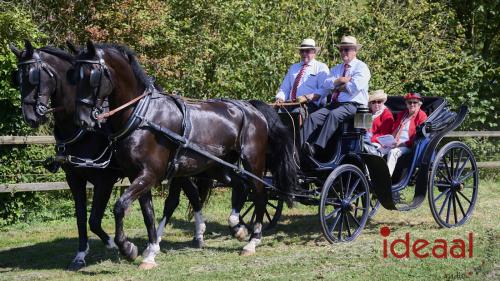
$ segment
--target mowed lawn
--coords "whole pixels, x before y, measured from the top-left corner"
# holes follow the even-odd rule
[[[360,237],[355,242],[330,245],[322,236],[315,206],[299,206],[293,209],[286,208],[278,227],[266,234],[256,255],[248,257],[239,256],[239,252],[244,245],[229,236],[226,220],[229,212],[229,192],[221,189],[215,191],[209,204],[204,211],[207,222],[206,246],[204,250],[191,249],[190,244],[194,225],[187,220],[187,210],[185,197],[162,238],[161,252],[157,257],[158,268],[148,271],[138,270],[141,256],[134,262],[129,262],[120,257],[116,251],[106,250],[96,236],[91,234],[90,253],[87,257],[87,267],[77,272],[70,272],[65,269],[75,254],[77,243],[76,225],[73,218],[50,222],[39,222],[29,225],[21,224],[0,229],[0,280],[311,280],[400,280],[500,280],[499,247],[499,182],[482,181],[480,185],[479,198],[472,220],[464,226],[456,229],[440,229],[434,221],[426,201],[419,209],[409,212],[398,212],[382,210],[369,222]],[[473,232],[473,257],[462,259],[439,259],[433,258],[419,259],[413,256],[407,259],[383,258],[383,239],[379,231],[383,225],[392,229],[388,241],[404,237],[406,232],[410,233],[412,242],[419,238],[428,240],[445,239],[451,244],[453,239],[466,239],[469,232]],[[126,233],[138,245],[141,253],[146,244],[146,233],[139,208],[137,202],[126,218]],[[105,229],[114,233],[114,221],[109,212],[104,221]],[[162,198],[156,198],[155,207],[158,217],[163,207]]]

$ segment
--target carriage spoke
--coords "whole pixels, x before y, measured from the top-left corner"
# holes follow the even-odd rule
[[[350,185],[352,175],[349,171],[346,185],[346,197],[350,196],[349,195]]]
[[[448,176],[447,178],[451,180],[452,178],[450,170],[448,166],[448,164],[446,158],[446,154],[442,159],[445,166],[445,169],[446,173]]]
[[[245,217],[248,213],[254,206],[254,203],[251,203],[251,204],[247,209],[241,216],[241,217]]]
[[[464,218],[466,217],[466,213],[465,212],[458,196],[456,196],[456,199],[462,213]]]
[[[349,214],[354,221],[358,226],[359,227],[360,227],[360,223],[359,222],[356,218],[357,217],[353,216],[353,214],[349,212],[348,214]]]
[[[459,175],[457,173],[459,169],[459,166],[461,162],[463,153],[463,149],[460,149],[459,157],[458,158],[456,162],[456,165],[454,169],[454,176],[455,178]]]
[[[464,162],[463,162],[461,166],[458,170],[456,174],[456,178],[460,177],[460,176],[465,168],[465,167],[467,163],[467,161],[468,163],[470,159],[470,155],[468,155]]]
[[[450,212],[451,206],[451,202],[453,199],[454,198],[450,198],[448,201],[447,211],[446,218],[446,223],[449,223]],[[450,193],[450,197],[454,196],[453,195],[453,193]]]
[[[339,198],[344,199],[344,193],[345,195],[343,188],[344,190],[344,186],[343,179],[342,175],[339,176],[340,184],[340,193],[341,197]]]
[[[267,218],[269,221],[270,223],[272,221],[271,217],[268,211],[267,210],[266,208],[265,210],[265,214]]]
[[[361,178],[358,178],[354,183],[352,187],[350,187],[348,193],[346,197],[350,197],[356,188],[359,184],[359,183],[361,180]]]
[[[366,191],[364,191],[362,192],[357,194],[353,197],[351,198],[349,202],[352,202],[357,199],[366,194]]]
[[[253,212],[249,223],[251,224],[249,225],[253,225],[254,224],[255,216],[256,218],[256,214],[257,213]]]
[[[458,181],[461,183],[462,183],[476,172],[476,170],[473,170],[471,171],[464,176],[459,179]]]
[[[354,217],[358,216],[357,215],[357,213],[358,207],[357,209],[359,202],[359,198],[357,198],[356,201],[355,206],[356,206],[354,210]]]
[[[446,204],[449,199],[450,195],[450,193],[447,193],[447,194],[444,201],[443,200],[443,205],[442,205],[438,214],[440,217],[442,213]]]
[[[434,200],[434,202],[438,201],[444,194],[448,194],[448,193],[450,190],[450,188],[447,189],[438,195]]]
[[[455,224],[457,224],[457,213],[456,200],[455,196],[456,197],[455,193],[452,194],[453,202],[453,211]]]
[[[268,205],[275,209],[277,209],[277,206],[276,206],[270,202],[268,200],[267,205]]]
[[[349,219],[346,214],[344,217],[346,223],[348,235],[348,237],[351,237],[352,236],[350,228]],[[349,213],[351,212],[346,212]]]
[[[435,183],[436,186],[441,187],[448,187],[451,185],[448,183],[442,183],[439,182]]]
[[[452,147],[450,150],[450,161],[449,163],[450,173],[453,177],[454,173],[454,150]]]
[[[341,217],[341,215],[338,215],[335,219],[331,228],[328,229],[330,234],[331,233],[334,231],[334,230],[337,224]]]
[[[329,214],[325,216],[325,220],[327,220],[331,218],[335,215],[339,213],[338,212],[342,209],[340,208],[336,208],[338,209],[335,209]]]
[[[341,219],[340,220],[340,224],[338,234],[338,239],[339,241],[342,240],[343,223],[343,221],[344,213],[342,212],[340,215]]]
[[[460,191],[456,191],[470,204],[471,204],[471,201]]]
[[[442,179],[448,182],[449,183],[450,183],[450,179],[445,175],[444,175],[442,170],[440,170],[442,169],[438,167],[437,171],[439,171],[437,172],[441,175],[441,179]]]

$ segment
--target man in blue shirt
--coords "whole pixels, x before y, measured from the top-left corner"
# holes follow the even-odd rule
[[[292,65],[289,69],[276,95],[276,102],[279,103],[286,102],[306,102],[309,112],[314,111],[317,107],[322,99],[326,96],[327,90],[323,88],[324,82],[328,74],[328,66],[325,64],[320,62],[315,59],[317,51],[321,48],[317,47],[313,39],[304,39],[299,47],[298,47],[301,58],[301,62]]]
[[[328,77],[324,82],[324,88],[333,90],[331,101],[327,106],[318,110],[309,116],[306,120],[303,127],[303,134],[305,142],[303,147],[306,153],[313,157],[317,149],[324,149],[328,142],[342,122],[354,116],[358,106],[367,106],[368,100],[368,86],[371,75],[367,65],[355,57],[361,46],[353,36],[343,36],[341,42],[338,46],[343,63],[339,64],[332,68]]]

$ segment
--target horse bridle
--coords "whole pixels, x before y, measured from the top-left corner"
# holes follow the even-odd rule
[[[26,65],[30,65],[34,64],[34,67],[29,68],[28,76],[28,80],[30,84],[36,87],[35,100],[30,100],[26,98],[22,97],[22,103],[34,106],[36,114],[43,117],[48,114],[58,110],[58,108],[50,108],[48,104],[45,104],[41,102],[39,97],[41,96],[40,75],[43,69],[53,80],[55,77],[55,70],[49,65],[42,61],[40,56],[37,51],[33,51],[32,59],[17,63],[18,69],[22,66]],[[19,84],[20,89],[22,94],[22,82],[19,78],[22,76],[18,74]],[[54,88],[54,92],[57,88],[57,79],[55,79],[56,86]],[[49,96],[53,93],[50,93],[49,95]]]
[[[76,60],[76,64],[84,64],[97,65],[97,68],[92,67],[89,80],[90,87],[92,88],[92,99],[86,98],[77,98],[76,102],[84,104],[92,108],[91,113],[91,117],[95,120],[99,122],[98,116],[104,111],[103,106],[104,101],[104,97],[101,97],[101,92],[104,90],[108,90],[113,89],[113,82],[111,78],[111,74],[109,69],[107,66],[103,57],[103,51],[100,49],[96,49],[96,54],[98,58],[97,60],[93,60],[83,59]],[[110,83],[110,89],[103,89],[102,85],[103,73],[106,75]],[[79,71],[80,79],[84,78],[83,77],[83,67],[80,66]]]

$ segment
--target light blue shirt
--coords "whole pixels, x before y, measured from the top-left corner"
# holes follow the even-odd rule
[[[328,67],[327,65],[316,60],[311,60],[306,68],[297,88],[296,97],[309,94],[317,94],[322,97],[315,103],[318,103],[329,92],[323,86],[324,82],[328,75]],[[287,101],[291,100],[290,94],[295,80],[303,65],[303,61],[292,65],[289,69],[277,93],[275,97]]]
[[[355,102],[367,106],[368,104],[368,90],[369,82],[371,75],[367,65],[363,62],[358,59],[355,59],[349,63],[350,67],[347,71],[345,76],[351,76],[351,81],[346,84],[345,91],[341,92],[338,97],[338,102]],[[342,76],[344,69],[344,63],[341,63],[332,68],[328,77],[324,82],[324,88],[329,89],[335,89],[334,82],[337,79]]]

